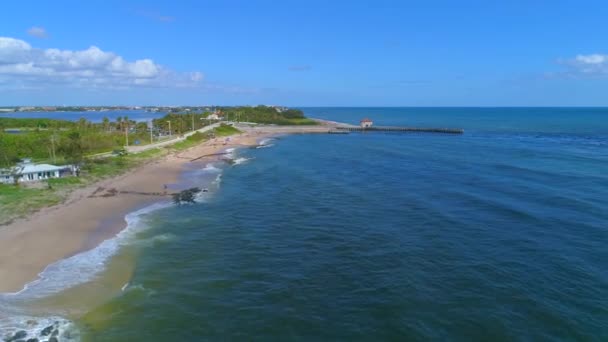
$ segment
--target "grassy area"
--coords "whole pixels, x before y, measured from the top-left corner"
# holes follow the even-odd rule
[[[241,133],[241,131],[232,126],[223,124],[216,128],[210,132],[202,133],[198,132],[190,136],[184,140],[174,144],[170,146],[171,149],[178,150],[183,150],[197,145],[200,143],[209,139],[213,136],[218,137],[223,137]]]
[[[0,184],[0,224],[8,222],[14,218],[28,214],[44,207],[51,206],[59,203],[64,199],[60,192],[50,189],[43,188],[38,189],[22,187],[18,187],[11,185]]]
[[[98,180],[104,178],[115,176],[125,172],[130,169],[136,167],[149,160],[166,154],[168,150],[159,148],[149,150],[136,154],[130,154],[123,156],[116,156],[89,160],[82,169],[83,172],[80,178],[85,183],[90,183]]]
[[[230,125],[227,125],[223,124],[213,130],[215,136],[223,137],[225,136],[229,136],[235,134],[241,133],[241,131],[234,127]]]
[[[307,118],[295,118],[293,119],[287,119],[287,121],[279,123],[281,125],[318,125],[318,122],[314,120]]]
[[[210,135],[209,133],[204,133],[196,132],[196,133],[188,137],[184,140],[176,143],[168,147],[175,150],[184,150],[197,145],[202,142],[209,139]]]

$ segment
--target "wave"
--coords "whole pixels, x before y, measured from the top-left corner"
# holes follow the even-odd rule
[[[162,234],[156,235],[146,239],[140,240],[139,239],[136,243],[137,245],[143,247],[153,247],[161,243],[169,242],[174,240],[176,239],[176,235],[169,233],[164,233]]]
[[[207,164],[202,170],[206,172],[212,173],[221,172],[221,169],[212,164]]]
[[[234,157],[235,148],[229,148],[225,150],[225,153],[224,158],[229,159],[233,159]]]
[[[262,139],[256,147],[258,149],[262,148],[266,148],[274,146],[274,144],[272,143],[270,143],[274,141],[274,139],[270,138],[264,138],[266,139]]]
[[[222,180],[222,174],[218,174],[218,175],[212,183],[214,185],[218,187],[218,189]]]
[[[245,163],[250,160],[254,158],[248,158],[240,157],[242,158],[238,158],[233,161],[233,164],[236,165],[242,164]]]
[[[126,294],[143,294],[146,296],[150,296],[156,294],[157,292],[153,290],[149,289],[145,287],[141,284],[135,284],[127,283],[122,287],[122,292]]]

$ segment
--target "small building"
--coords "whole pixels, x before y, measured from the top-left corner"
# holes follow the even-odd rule
[[[360,123],[361,128],[368,128],[372,127],[373,123],[373,121],[372,120],[368,118],[365,118],[361,120]]]
[[[207,118],[209,120],[223,120],[223,114],[221,111],[217,110],[216,109],[213,113],[208,115]]]
[[[0,169],[0,183],[11,184],[15,182],[14,177],[15,175],[19,175],[18,182],[26,182],[39,181],[54,178],[59,178],[73,173],[73,166],[58,166],[47,164],[33,164],[30,159],[24,159],[13,168],[9,169]]]

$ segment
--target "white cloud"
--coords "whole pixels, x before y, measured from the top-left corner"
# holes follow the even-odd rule
[[[156,63],[150,59],[141,59],[133,61],[128,61],[113,52],[106,52],[95,46],[82,50],[37,49],[22,40],[6,37],[0,37],[0,81],[11,81],[19,86],[35,84],[58,83],[81,87],[139,87],[143,86],[152,87],[189,87],[196,86],[204,78],[201,72],[179,73],[170,70]]]
[[[31,36],[38,38],[46,38],[48,37],[48,33],[46,31],[43,27],[38,27],[34,26],[27,30],[27,33]]]
[[[567,75],[574,76],[608,76],[608,55],[598,54],[591,54],[587,55],[578,55],[572,59],[560,60],[560,64],[566,65],[570,69]]]

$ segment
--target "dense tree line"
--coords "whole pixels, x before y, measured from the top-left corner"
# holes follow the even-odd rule
[[[40,128],[44,129],[53,128],[70,128],[75,127],[76,123],[72,121],[41,118],[32,119],[30,118],[10,118],[0,117],[0,128],[4,129],[9,128]]]
[[[282,107],[261,106],[249,107],[245,106],[239,107],[220,107],[219,109],[226,119],[232,121],[250,122],[270,124],[290,125],[295,124],[314,124],[314,121],[307,119],[302,111],[298,109],[290,109]]]

